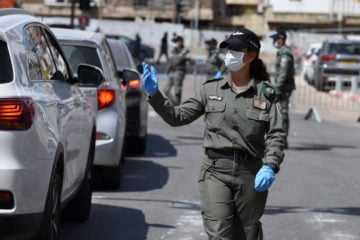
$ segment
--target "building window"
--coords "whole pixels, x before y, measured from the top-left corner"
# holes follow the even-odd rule
[[[147,6],[148,4],[148,0],[134,0],[133,3],[134,6]]]
[[[226,8],[226,16],[239,16],[240,14],[240,6],[238,5],[227,5]]]

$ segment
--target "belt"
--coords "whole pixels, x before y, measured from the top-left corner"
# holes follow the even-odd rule
[[[245,160],[249,158],[250,156],[246,150],[242,149],[222,149],[206,148],[205,150],[205,154],[211,159],[221,159],[219,158],[234,160]]]

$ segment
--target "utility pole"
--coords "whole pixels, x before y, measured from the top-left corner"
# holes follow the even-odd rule
[[[75,1],[77,0],[71,0],[71,12],[70,21],[71,19],[70,24],[71,28],[74,28],[74,24],[75,12]]]
[[[178,0],[173,0],[173,14],[172,23],[176,23],[178,16],[178,11],[177,13],[178,7],[177,9]]]

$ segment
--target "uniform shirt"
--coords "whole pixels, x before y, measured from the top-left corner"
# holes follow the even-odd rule
[[[294,67],[294,59],[290,47],[289,47],[285,45],[278,50],[275,65],[275,81],[274,85],[278,88],[279,88],[281,92],[285,94],[295,89],[294,76],[295,72]]]
[[[217,78],[209,80],[202,84],[200,90],[197,94],[185,101],[179,106],[174,107],[159,91],[150,98],[149,102],[157,113],[171,126],[179,126],[191,123],[204,114],[205,120],[205,129],[203,145],[205,148],[226,149],[245,149],[254,157],[261,159],[266,163],[272,163],[279,166],[283,158],[283,150],[285,142],[285,132],[283,126],[282,116],[277,98],[276,90],[270,83],[259,81],[255,79],[252,80],[252,86],[245,92],[238,94],[233,91],[226,78]]]
[[[183,48],[175,47],[172,52],[172,54],[170,58],[168,63],[166,72],[169,73],[175,71],[181,71],[186,72],[186,65],[188,62],[193,64],[196,62],[195,61],[188,57],[189,51],[187,48]]]
[[[210,76],[214,76],[218,71],[223,72],[225,71],[224,58],[222,55],[221,50],[218,48],[210,50],[208,58],[206,62],[206,67],[207,75]]]

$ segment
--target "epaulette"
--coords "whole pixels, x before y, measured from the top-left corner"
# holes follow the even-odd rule
[[[204,81],[203,84],[205,84],[211,82],[218,81],[223,79],[223,77],[219,77],[217,78],[210,78]]]
[[[265,82],[262,82],[261,91],[268,100],[275,101],[279,98],[281,93],[279,89],[271,84],[272,83],[267,82],[263,81]]]

